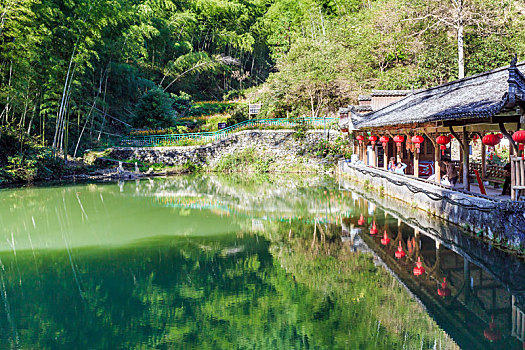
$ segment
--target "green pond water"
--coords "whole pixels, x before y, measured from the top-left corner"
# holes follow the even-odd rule
[[[148,179],[127,182],[0,190],[0,348],[11,349],[438,349],[522,348],[519,319],[524,290],[515,285],[524,276],[522,263],[482,245],[448,246],[437,249],[436,239],[421,232],[414,236],[414,228],[361,194],[344,190],[335,179],[280,177],[274,179],[197,176]],[[510,261],[518,280],[490,268],[491,259],[500,267],[499,261]],[[427,271],[417,279],[411,272],[417,255],[423,258]],[[443,276],[448,278],[450,294],[443,298],[436,294]],[[392,258],[399,240],[408,255],[401,260]],[[374,222],[380,231],[376,238],[367,233]],[[393,241],[385,245],[380,243],[384,229]],[[468,254],[470,248],[475,256],[487,254],[482,264]]]

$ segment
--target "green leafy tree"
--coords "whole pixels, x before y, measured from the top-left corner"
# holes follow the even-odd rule
[[[135,110],[135,116],[133,122],[134,126],[138,128],[153,128],[153,129],[170,127],[173,126],[176,120],[176,113],[172,106],[174,102],[172,98],[170,98],[169,94],[163,91],[159,88],[153,88],[144,95],[137,104]]]

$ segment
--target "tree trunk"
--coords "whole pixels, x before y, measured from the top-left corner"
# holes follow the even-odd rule
[[[457,33],[458,55],[458,78],[461,79],[465,77],[464,58],[464,33],[463,10],[463,0],[459,0],[457,9],[458,13],[457,24]]]

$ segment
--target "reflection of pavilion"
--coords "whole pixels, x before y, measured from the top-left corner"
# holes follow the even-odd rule
[[[516,337],[521,341],[525,343],[525,314],[516,304],[516,300],[514,296],[512,296],[512,336]]]
[[[359,214],[343,221],[342,233],[347,235],[350,245],[357,240],[350,233],[349,226],[361,229],[360,236],[365,243],[385,263],[388,268],[422,303],[429,311],[439,325],[449,333],[460,346],[468,348],[521,348],[519,342],[524,342],[525,316],[521,310],[525,297],[525,265],[518,260],[498,252],[479,248],[484,244],[475,239],[444,239],[434,229],[424,227],[416,221],[404,221],[398,213],[379,209],[374,204],[374,210],[370,210],[370,202],[363,198],[355,197],[354,204],[361,209]],[[425,272],[420,276],[415,276],[414,268],[418,259],[421,259]],[[400,244],[406,255],[398,260],[394,254]],[[375,235],[368,234],[374,225],[379,232]],[[441,284],[445,277],[447,283],[444,288]],[[456,232],[463,237],[462,232]]]

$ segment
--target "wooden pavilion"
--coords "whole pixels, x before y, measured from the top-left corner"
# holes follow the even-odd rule
[[[509,141],[511,169],[511,198],[516,199],[517,192],[525,188],[525,165],[522,157],[523,147],[515,142],[512,136],[525,122],[525,73],[525,61],[518,64],[514,58],[510,66],[497,69],[424,90],[411,93],[405,97],[380,109],[364,114],[355,112],[354,108],[340,109],[341,118],[348,121],[347,129],[354,130],[354,152],[367,165],[386,168],[388,158],[394,156],[412,166],[412,170],[408,173],[420,178],[419,163],[423,161],[432,161],[434,166],[436,181],[440,183],[440,163],[442,153],[436,141],[439,135],[454,138],[461,149],[458,165],[464,189],[470,191],[471,176],[474,170],[479,170],[481,179],[486,180],[491,176],[486,160],[486,146],[482,145],[481,164],[470,164],[470,145],[472,140],[481,139],[488,134],[498,134]],[[394,140],[395,136],[403,136],[404,141],[395,145]],[[416,134],[423,143],[415,145],[412,141]],[[381,135],[389,138],[383,147],[380,141]],[[450,146],[445,145],[446,152],[450,152]],[[364,140],[358,142],[359,137]],[[499,176],[503,174],[501,169]]]

